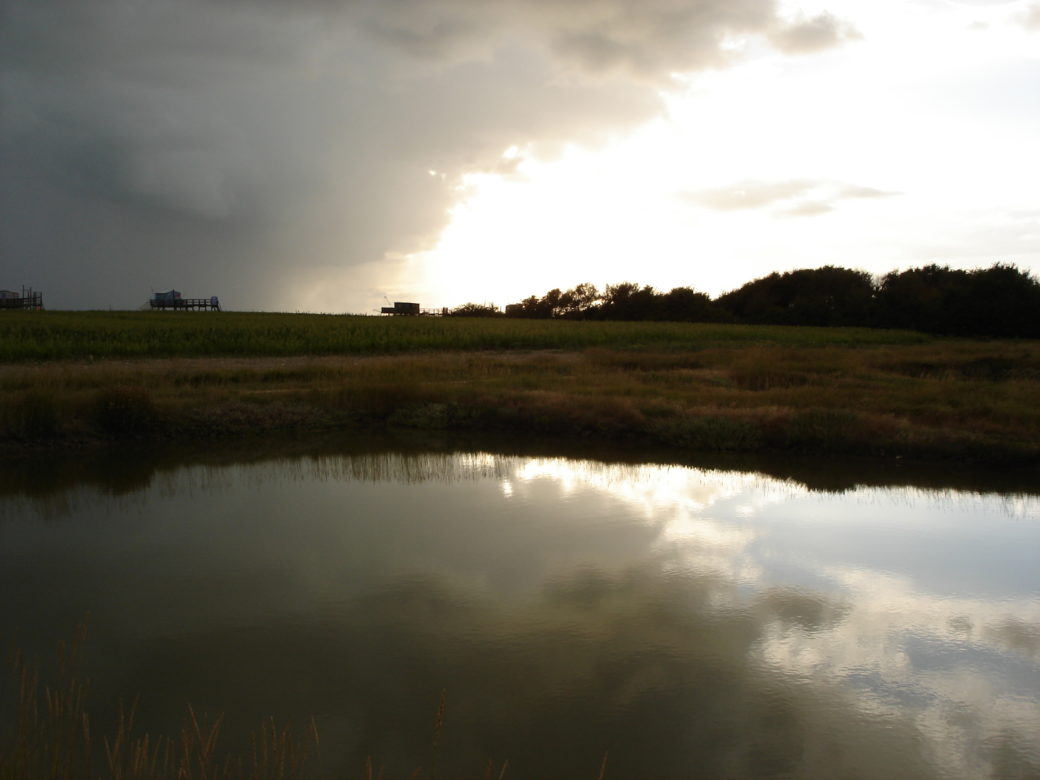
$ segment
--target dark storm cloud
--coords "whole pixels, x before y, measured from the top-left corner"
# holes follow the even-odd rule
[[[445,225],[460,174],[497,168],[504,148],[523,143],[541,155],[565,142],[594,143],[650,117],[659,109],[658,87],[673,73],[723,65],[731,38],[757,34],[790,51],[799,33],[778,18],[772,0],[580,0],[565,4],[543,0],[306,0],[286,6],[265,0],[235,0],[225,3],[95,0],[4,1],[0,7],[0,204],[7,218],[0,242],[2,286],[31,284],[48,291],[52,308],[142,303],[151,287],[177,286],[194,295],[221,293],[239,307],[294,307],[294,285],[320,268],[346,268],[429,245]]]

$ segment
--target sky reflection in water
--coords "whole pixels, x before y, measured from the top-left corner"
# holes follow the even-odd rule
[[[1038,657],[1040,653],[1040,504],[1035,497],[990,497],[909,489],[861,489],[839,495],[810,492],[795,485],[745,474],[727,474],[659,467],[619,468],[562,461],[531,461],[517,470],[516,481],[555,480],[568,498],[587,490],[602,491],[631,506],[632,514],[660,529],[655,545],[673,569],[711,573],[738,585],[726,607],[752,607],[762,615],[763,632],[755,650],[759,662],[802,680],[834,679],[856,692],[857,707],[875,714],[913,713],[913,721],[930,743],[932,761],[957,777],[991,770],[976,752],[983,743],[1016,733],[1036,754],[1040,724]],[[516,484],[505,482],[503,494],[517,496]]]
[[[242,466],[184,468],[155,475],[143,488],[117,492],[87,485],[0,500],[0,606],[23,642],[42,646],[90,610],[95,689],[141,698],[156,729],[177,723],[186,700],[252,726],[265,714],[318,718],[328,748],[321,759],[330,771],[348,771],[368,754],[405,773],[427,762],[431,714],[441,687],[450,693],[443,767],[475,770],[485,758],[509,759],[517,777],[594,777],[606,749],[617,777],[760,776],[1028,776],[1040,769],[1040,498],[899,489],[859,489],[832,495],[756,474],[474,454],[405,456],[386,454],[295,459]]]

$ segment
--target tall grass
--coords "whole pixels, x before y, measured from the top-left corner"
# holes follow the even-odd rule
[[[55,314],[54,322],[96,337],[125,319],[126,329],[98,343],[112,351],[133,347],[152,358],[164,349],[187,351],[189,355],[152,360],[84,359],[83,344],[60,345],[77,359],[45,360],[43,342],[24,350],[38,359],[0,362],[0,449],[47,448],[75,442],[209,438],[281,430],[303,431],[383,427],[536,432],[551,436],[637,441],[678,450],[785,451],[960,459],[993,463],[1036,464],[1040,456],[1040,342],[937,339],[892,331],[680,324],[409,318],[323,317],[316,315],[233,315],[202,313],[95,313]],[[238,343],[242,355],[198,355],[198,341],[186,337],[208,322],[227,328],[222,348]],[[148,335],[166,321],[174,323],[165,343],[149,343]],[[0,322],[48,323],[32,314]],[[284,354],[299,346],[305,354]]]
[[[220,744],[223,718],[198,713],[189,705],[180,730],[175,736],[142,734],[136,723],[137,703],[119,705],[115,722],[110,728],[98,727],[89,713],[90,684],[79,669],[78,656],[87,631],[85,622],[77,627],[72,641],[59,643],[55,668],[45,675],[37,662],[28,660],[21,652],[12,652],[13,712],[11,733],[0,732],[0,780],[212,780],[299,780],[317,776],[312,759],[319,753],[320,739],[314,719],[300,732],[269,717],[252,733],[248,750],[243,753],[225,751]],[[441,692],[434,720],[429,768],[418,767],[408,775],[409,780],[437,780],[442,738],[446,723],[446,691]],[[509,760],[498,763],[488,760],[479,776],[485,780],[506,780]],[[385,780],[384,770],[369,755],[360,768],[361,780]],[[604,754],[597,780],[604,780],[608,760]],[[0,709],[0,724],[8,714]]]
[[[141,733],[135,724],[136,704],[120,705],[115,723],[111,728],[99,727],[91,718],[88,706],[90,686],[79,667],[78,655],[87,631],[85,622],[77,628],[72,641],[59,643],[55,668],[46,674],[37,661],[30,661],[20,652],[12,652],[13,702],[14,712],[9,733],[0,733],[0,780],[81,780],[101,777],[110,780],[290,780],[308,776],[308,766],[320,743],[314,721],[302,733],[268,718],[252,735],[250,749],[244,755],[223,751],[220,746],[222,718],[199,715],[189,706],[180,732],[174,737]],[[0,723],[9,714],[0,710]]]
[[[267,356],[344,354],[365,355],[437,350],[505,350],[615,348],[688,349],[710,344],[877,345],[923,343],[930,337],[903,331],[884,331],[850,328],[820,328],[636,322],[592,322],[418,317],[404,318],[309,314],[185,312],[54,312],[10,312],[0,315],[0,361],[205,356]]]

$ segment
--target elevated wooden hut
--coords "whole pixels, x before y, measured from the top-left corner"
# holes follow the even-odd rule
[[[381,313],[396,316],[418,316],[421,312],[419,303],[409,302],[395,302],[391,308],[386,306],[381,308]]]
[[[31,288],[23,288],[21,292],[6,290],[0,290],[0,310],[31,310],[35,311],[42,310],[43,306],[42,297],[42,292],[33,291]]]
[[[172,289],[167,291],[155,292],[149,300],[150,308],[154,310],[220,310],[219,300],[217,296],[212,296],[208,298],[184,298],[180,291]]]

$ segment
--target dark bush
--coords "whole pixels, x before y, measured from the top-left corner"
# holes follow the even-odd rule
[[[802,269],[781,274],[777,272],[753,281],[734,291],[720,297],[716,302],[739,321],[754,324],[771,324],[817,326],[857,326],[869,324],[873,307],[874,285],[872,277],[866,272],[828,266],[816,269]]]
[[[36,390],[30,390],[15,399],[9,408],[6,423],[9,433],[18,439],[25,441],[52,438],[58,431],[58,414],[57,405],[52,395]]]
[[[126,387],[118,387],[100,392],[95,401],[94,414],[96,423],[107,434],[119,437],[131,437],[153,433],[160,429],[160,415],[151,397],[144,388]]]
[[[490,304],[467,303],[454,308],[447,312],[447,316],[454,317],[495,317],[502,316],[502,312],[495,306]]]

